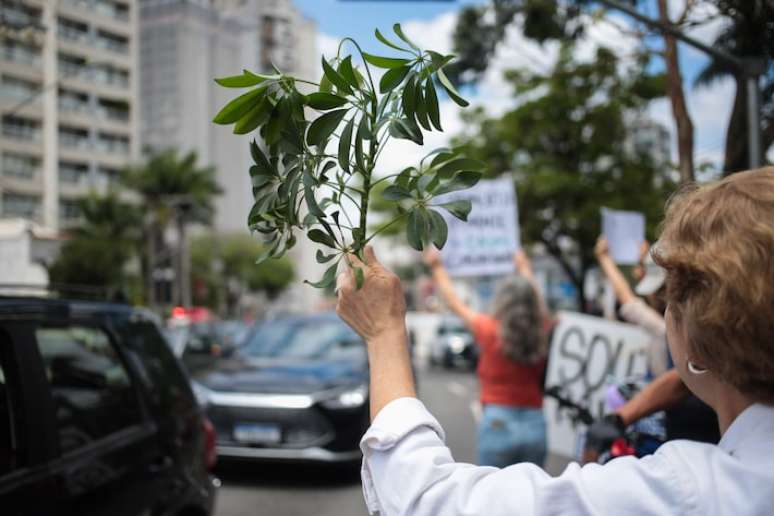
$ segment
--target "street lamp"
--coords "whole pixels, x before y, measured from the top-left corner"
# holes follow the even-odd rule
[[[745,79],[748,99],[747,106],[749,136],[748,141],[748,149],[749,165],[751,169],[760,167],[763,163],[761,144],[761,102],[760,79],[765,72],[765,62],[763,58],[741,58],[714,48],[682,32],[675,27],[650,18],[629,5],[623,4],[616,0],[598,0],[601,4],[624,13],[654,29],[672,36],[679,40],[720,60],[741,72]]]

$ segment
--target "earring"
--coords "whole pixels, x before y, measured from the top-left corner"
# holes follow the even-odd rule
[[[687,367],[689,371],[690,372],[695,375],[701,375],[706,373],[710,370],[703,368],[702,368],[696,365],[691,361],[689,360],[687,363]]]

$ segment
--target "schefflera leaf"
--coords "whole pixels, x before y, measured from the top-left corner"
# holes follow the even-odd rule
[[[321,280],[310,284],[323,289],[331,285],[341,261],[350,251],[361,255],[363,246],[374,237],[361,221],[367,219],[367,213],[352,213],[353,206],[362,211],[376,195],[374,185],[380,183],[378,159],[387,139],[404,138],[422,146],[425,131],[442,131],[439,97],[440,87],[458,105],[465,102],[442,71],[454,56],[421,49],[396,23],[391,34],[377,30],[374,35],[387,52],[361,53],[358,44],[352,40],[341,46],[335,58],[321,60],[323,72],[315,92],[306,90],[310,78],[295,78],[276,69],[272,75],[247,72],[215,80],[225,88],[244,89],[214,117],[217,124],[232,125],[235,134],[258,133],[262,142],[250,145],[254,163],[250,170],[254,203],[248,218],[249,229],[261,235],[266,244],[262,257],[278,257],[295,244],[298,231],[321,248],[316,255],[317,262],[328,266]],[[449,238],[446,211],[464,220],[470,212],[470,202],[437,196],[463,190],[475,184],[481,176],[481,166],[447,149],[431,153],[418,166],[405,169],[381,194],[382,200],[395,205],[398,217],[405,219],[407,240],[412,247],[423,250],[430,242],[441,248]],[[364,280],[364,270],[347,262],[359,288]],[[374,67],[381,69],[377,82]]]

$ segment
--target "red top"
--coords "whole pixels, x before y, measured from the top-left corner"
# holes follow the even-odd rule
[[[535,365],[527,365],[512,361],[500,352],[501,343],[499,333],[500,323],[492,317],[480,313],[473,321],[473,331],[475,339],[480,348],[480,352],[477,372],[480,380],[481,388],[481,404],[489,403],[510,406],[519,406],[537,408],[541,408],[543,400],[542,385],[542,378],[545,365],[544,359]]]

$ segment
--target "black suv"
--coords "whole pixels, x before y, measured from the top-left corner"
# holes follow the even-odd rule
[[[185,373],[167,345],[152,314],[123,305],[47,299],[0,297],[0,512],[5,515],[155,515],[210,515],[219,481],[209,474],[216,457],[213,427],[198,408]]]

